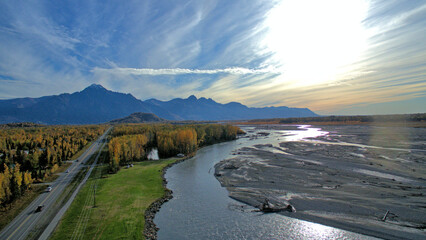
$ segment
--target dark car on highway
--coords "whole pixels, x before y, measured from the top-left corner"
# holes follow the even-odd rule
[[[43,210],[44,206],[45,205],[40,205],[36,208],[35,212],[41,212]]]

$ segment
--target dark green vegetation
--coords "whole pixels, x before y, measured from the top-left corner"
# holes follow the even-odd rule
[[[152,148],[157,147],[160,157],[165,158],[175,156],[180,153],[188,155],[195,152],[200,147],[223,141],[233,140],[241,130],[237,127],[229,125],[208,124],[188,125],[152,124],[135,124],[133,125],[124,125],[116,126],[112,133],[112,138],[108,146],[110,159],[109,164],[111,172],[116,172],[120,166],[126,165],[132,162],[144,160],[147,158],[147,152]]]
[[[161,118],[152,113],[148,113],[136,112],[138,113],[134,113],[126,117],[110,121],[110,123],[114,124],[129,123],[145,123],[162,122],[167,121]]]
[[[426,114],[425,113],[421,114],[387,115],[363,116],[336,116],[318,117],[296,118],[288,118],[280,120],[280,123],[291,123],[324,122],[358,122],[362,123],[381,122],[400,122],[404,121],[411,122],[419,122],[426,121]]]
[[[58,170],[63,163],[81,150],[89,143],[99,137],[105,130],[107,126],[52,126],[48,127],[33,127],[17,128],[11,127],[0,129],[0,202],[3,208],[28,191],[33,181],[51,180],[50,176]]]
[[[165,191],[162,185],[161,169],[177,160],[175,159],[153,161],[137,163],[132,167],[111,175],[106,175],[107,171],[107,166],[97,166],[88,181],[79,193],[58,226],[51,239],[70,239],[73,237],[78,238],[84,236],[84,239],[142,239],[145,222],[144,215],[146,210],[151,203],[164,195]],[[94,189],[96,189],[96,195],[94,195]],[[96,207],[93,206],[96,200]]]
[[[423,126],[426,122],[426,113],[420,113],[416,114],[405,114],[383,115],[359,116],[335,116],[313,117],[287,118],[261,119],[250,120],[240,124],[317,124],[321,125],[350,124],[393,124],[402,125],[407,124],[415,126]]]
[[[20,128],[37,127],[41,127],[46,125],[43,125],[30,122],[17,122],[19,123],[14,123],[0,124],[0,129],[16,128]]]

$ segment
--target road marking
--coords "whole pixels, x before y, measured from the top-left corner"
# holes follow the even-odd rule
[[[9,240],[22,226],[31,216],[31,215],[27,217],[18,227],[19,228],[14,229],[16,230],[6,239]]]
[[[8,240],[16,233],[31,216],[33,216],[34,215],[29,215],[15,230],[7,239]],[[83,155],[84,157],[81,156],[79,157],[83,159],[86,158],[90,151],[98,144],[98,140],[96,140],[92,145]],[[49,198],[51,194],[50,194],[39,204],[41,205]],[[57,186],[61,184],[66,178],[65,176],[57,185]],[[75,165],[71,171],[72,171],[80,164],[75,164]],[[54,190],[49,193],[53,193],[57,188],[54,189]],[[102,135],[101,137],[103,137]]]

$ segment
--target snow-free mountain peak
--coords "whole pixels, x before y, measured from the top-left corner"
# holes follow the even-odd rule
[[[85,87],[85,91],[87,89],[93,89],[102,90],[106,90],[102,85],[93,83],[94,84],[92,84],[86,88]]]
[[[68,93],[38,98],[24,98],[18,99],[0,100],[0,123],[21,122],[32,122],[48,124],[84,124],[103,123],[116,119],[126,117],[135,112],[152,113],[163,119],[172,120],[199,120],[203,121],[214,120],[237,120],[294,117],[312,117],[317,115],[308,109],[282,107],[264,108],[251,108],[239,103],[233,102],[226,104],[219,103],[210,98],[201,97],[198,99],[193,95],[185,99],[178,98],[167,101],[161,101],[153,99],[142,101],[129,94],[114,92],[106,89],[101,85],[97,84],[93,84],[81,91],[70,94]]]
[[[198,100],[196,99],[198,98],[194,95],[192,95],[188,97],[187,100],[194,101]]]

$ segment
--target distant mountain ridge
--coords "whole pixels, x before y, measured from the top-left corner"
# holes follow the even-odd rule
[[[118,124],[121,123],[144,123],[163,122],[167,120],[160,118],[154,114],[152,113],[144,113],[138,112],[136,113],[132,113],[132,114],[128,116],[123,118],[117,119],[110,121],[110,123]]]
[[[211,99],[201,98],[198,99],[192,95],[186,99],[178,98],[167,101],[162,101],[154,99],[143,101],[136,99],[133,95],[110,91],[97,84],[93,84],[81,91],[70,94],[66,93],[58,95],[48,96],[37,98],[21,98],[5,100],[0,100],[0,123],[23,122],[33,122],[45,124],[94,124],[108,122],[112,120],[125,117],[137,112],[152,113],[163,119],[172,120],[196,120],[200,121],[217,120],[237,120],[292,117],[313,117],[318,115],[306,108],[271,107],[261,108],[250,108],[239,103],[233,102],[225,104],[218,103]]]

